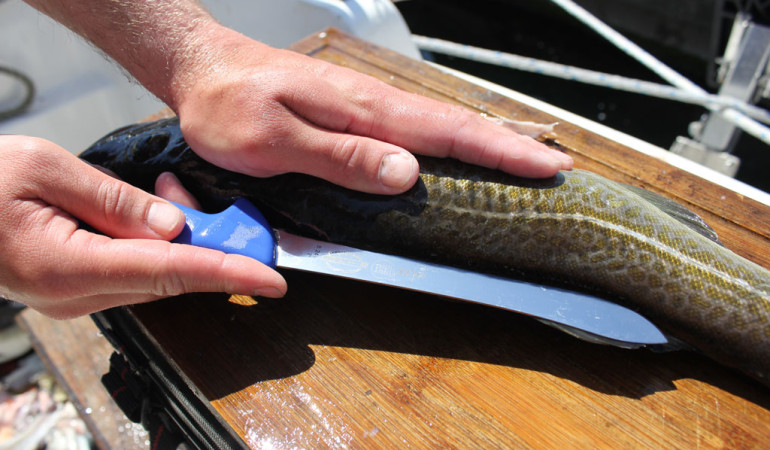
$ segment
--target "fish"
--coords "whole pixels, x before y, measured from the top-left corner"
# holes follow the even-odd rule
[[[198,157],[184,140],[177,118],[127,126],[101,138],[80,155],[86,161],[109,168],[126,181],[151,192],[156,176],[165,171],[173,171],[207,211],[219,211],[241,196],[253,201],[275,228],[354,247],[417,258],[468,269],[589,291],[641,313],[664,331],[671,342],[681,343],[770,386],[770,271],[724,248],[713,230],[698,216],[679,204],[644,189],[619,183],[585,170],[564,171],[548,179],[527,179],[449,159],[418,156],[420,175],[415,186],[403,194],[392,196],[361,193],[304,174],[290,173],[267,178],[256,178],[218,168]]]

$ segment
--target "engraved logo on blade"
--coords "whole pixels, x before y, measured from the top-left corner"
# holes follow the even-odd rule
[[[427,272],[425,267],[421,267],[417,270],[404,267],[395,266],[386,262],[371,263],[371,273],[374,278],[383,281],[394,283],[398,282],[399,285],[419,280],[423,280],[427,278]]]
[[[367,267],[367,263],[355,254],[347,253],[341,252],[343,253],[329,253],[321,257],[324,261],[329,269],[338,273],[355,273]]]
[[[377,263],[373,263],[371,269],[371,273],[375,278],[380,280],[394,282],[396,277],[396,268],[389,264]]]

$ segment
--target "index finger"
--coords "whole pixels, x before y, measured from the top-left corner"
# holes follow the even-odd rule
[[[288,106],[313,123],[326,128],[381,140],[404,148],[414,153],[440,157],[452,157],[469,163],[502,170],[515,175],[530,177],[551,177],[560,170],[571,170],[573,160],[567,155],[552,149],[529,137],[520,135],[462,107],[442,102],[395,88],[373,78],[340,67],[347,72],[348,77],[339,77],[332,83],[322,80],[304,84],[300,89],[313,90],[305,95],[293,95]]]

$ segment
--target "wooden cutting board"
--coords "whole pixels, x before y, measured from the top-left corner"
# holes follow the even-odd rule
[[[770,389],[743,375],[690,352],[657,354],[646,350],[625,350],[585,343],[525,317],[475,305],[447,301],[435,297],[318,276],[286,272],[290,290],[285,299],[275,300],[193,294],[129,308],[129,312],[206,405],[250,447],[508,447],[640,447],[659,448],[770,447]],[[574,157],[577,167],[592,170],[610,178],[650,189],[685,204],[712,225],[728,248],[770,269],[770,208],[568,123],[561,122],[548,138]],[[414,61],[331,29],[296,44],[294,50],[366,73],[395,86],[495,116],[548,123],[558,121],[547,114],[448,75],[424,63]]]

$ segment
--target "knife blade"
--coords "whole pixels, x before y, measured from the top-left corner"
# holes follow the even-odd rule
[[[540,284],[461,269],[393,255],[373,252],[299,236],[285,231],[272,229],[258,209],[244,197],[220,213],[208,214],[175,203],[186,215],[186,226],[173,242],[193,245],[251,257],[271,267],[312,272],[384,285],[482,304],[531,316],[579,337],[594,341],[629,348],[667,343],[667,339],[659,329],[643,316],[625,307],[589,294]]]

